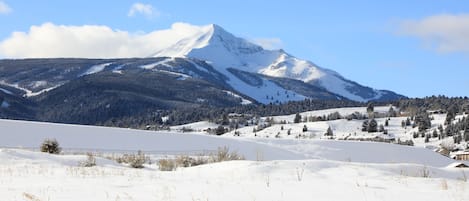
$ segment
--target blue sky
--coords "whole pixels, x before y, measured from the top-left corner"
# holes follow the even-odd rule
[[[34,1],[26,0],[0,0],[0,42],[8,39],[14,31],[28,32],[32,25],[38,26],[48,22],[58,25],[103,25],[116,30],[122,30],[132,33],[146,33],[156,30],[169,28],[174,22],[185,22],[196,25],[217,24],[236,35],[250,39],[264,39],[268,41],[274,41],[273,45],[284,49],[291,54],[311,61],[322,67],[333,69],[349,79],[374,88],[387,89],[412,97],[419,97],[432,95],[469,96],[469,3],[465,1],[424,0],[390,1],[317,1],[309,0],[269,1],[265,0],[249,1],[206,1],[178,0],[143,1],[89,1],[85,0],[77,1],[49,0]],[[131,12],[131,7],[137,3],[148,7],[142,7]],[[1,55],[4,59],[9,56]]]

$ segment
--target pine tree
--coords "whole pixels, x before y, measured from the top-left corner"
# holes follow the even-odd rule
[[[374,104],[371,102],[369,102],[367,106],[367,113],[373,113],[374,111]]]
[[[394,110],[392,106],[391,106],[388,112],[388,116],[391,117],[396,117],[397,115],[396,111]]]
[[[468,129],[464,131],[464,137],[463,135],[464,141],[469,142],[469,129]]]
[[[452,122],[455,118],[455,114],[453,112],[449,111],[448,111],[445,121],[445,125],[448,125],[452,123]]]
[[[440,134],[444,132],[443,126],[440,124],[438,127],[438,129],[440,133]]]
[[[369,122],[367,130],[370,133],[377,132],[378,130],[378,125],[375,119],[371,119]]]
[[[405,124],[406,126],[410,126],[411,125],[411,121],[410,118],[407,118]]]
[[[362,131],[365,132],[368,130],[368,124],[369,124],[368,120],[365,120],[362,124]]]
[[[333,136],[333,132],[330,126],[329,126],[325,134],[327,136]]]
[[[297,112],[294,119],[294,123],[300,123],[300,122],[302,118],[300,114],[298,113]]]

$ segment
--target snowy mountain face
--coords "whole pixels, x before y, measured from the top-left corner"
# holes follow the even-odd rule
[[[159,45],[151,56],[146,58],[92,59],[34,59],[0,60],[0,105],[0,117],[16,117],[24,119],[40,119],[81,123],[95,123],[100,119],[106,120],[112,117],[138,114],[153,110],[169,110],[173,108],[206,106],[225,107],[255,103],[269,104],[303,100],[307,98],[319,100],[341,100],[348,99],[358,101],[396,100],[403,97],[393,92],[372,89],[347,79],[336,72],[319,67],[311,62],[297,58],[281,50],[267,50],[244,39],[235,36],[216,25],[183,27],[183,25],[174,25],[171,30],[161,31],[166,34],[159,36],[159,42],[148,41]],[[97,112],[104,115],[88,119],[89,115]],[[71,114],[76,114],[70,121],[65,118]],[[75,105],[79,105],[81,109],[76,109]]]
[[[287,78],[299,80],[314,86],[322,88],[330,92],[352,100],[359,101],[385,100],[402,98],[402,96],[389,91],[382,91],[363,86],[347,79],[332,70],[322,68],[309,61],[297,58],[289,54],[282,50],[267,50],[244,39],[235,36],[217,25],[213,25],[202,26],[190,36],[186,36],[173,45],[158,51],[152,56],[159,57],[184,57],[195,58],[206,61],[211,64],[219,71],[224,74],[229,78],[228,83],[235,89],[248,95],[253,89],[244,88],[245,86],[239,84],[239,79],[225,69],[230,68],[235,68],[243,71],[265,75],[272,77]],[[266,102],[256,97],[252,97],[261,102]]]

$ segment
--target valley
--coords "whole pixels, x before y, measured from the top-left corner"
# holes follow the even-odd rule
[[[384,135],[380,133],[361,132],[359,128],[364,120],[349,120],[342,119],[317,122],[306,122],[294,123],[295,115],[260,117],[258,125],[271,121],[286,123],[274,124],[256,132],[251,132],[255,125],[243,127],[220,136],[209,135],[205,130],[221,126],[207,121],[171,127],[169,131],[147,131],[130,129],[20,121],[16,120],[0,120],[2,131],[0,135],[0,168],[2,197],[9,200],[76,200],[89,199],[112,200],[219,200],[270,200],[274,199],[289,200],[328,200],[332,199],[371,200],[415,199],[420,200],[463,200],[468,196],[467,169],[454,167],[464,163],[435,152],[432,147],[438,147],[442,141],[432,137],[427,144],[422,137],[413,138],[411,134],[416,128],[401,128],[400,123],[405,117],[388,117],[376,118],[380,125],[390,118],[387,135],[396,138],[413,140],[415,146],[399,145],[391,143],[360,141],[356,138],[371,139]],[[190,167],[179,167],[171,171],[162,171],[159,161],[182,157],[200,157],[216,154],[221,146],[243,156],[245,160],[214,163]],[[351,107],[303,112],[300,116],[326,116],[336,112],[344,116],[359,113],[366,113],[367,107]],[[135,169],[124,163],[118,163],[112,159],[125,154],[134,154],[140,151],[148,157],[142,169]],[[46,138],[56,138],[63,150],[59,156],[38,152],[39,145]],[[439,123],[443,123],[445,114],[433,114],[432,126],[427,132],[437,128]],[[95,167],[86,167],[79,165],[87,160],[85,152],[96,156]],[[389,106],[374,107],[376,115],[389,113]],[[330,194],[330,185],[341,190],[341,194]],[[356,132],[355,138],[343,140],[350,132]],[[334,131],[333,137],[324,135],[329,127]],[[463,142],[454,147],[460,149],[468,145]],[[302,129],[305,124],[308,129],[305,133]],[[285,130],[290,130],[291,134],[285,134]],[[465,115],[454,117],[460,119]]]

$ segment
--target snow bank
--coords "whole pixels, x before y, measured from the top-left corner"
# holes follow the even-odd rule
[[[454,160],[427,149],[420,147],[415,147],[385,143],[348,141],[324,140],[306,140],[274,139],[258,139],[257,142],[263,142],[269,145],[280,147],[294,152],[303,154],[308,158],[355,162],[366,163],[389,163],[393,164],[402,163],[409,163],[437,167],[445,167],[454,162]]]
[[[90,150],[112,152],[127,152],[140,150],[151,153],[158,154],[188,154],[214,152],[220,147],[226,146],[244,156],[249,160],[284,160],[305,159],[302,155],[292,153],[283,149],[261,144],[255,142],[236,139],[195,134],[185,134],[166,132],[159,132],[114,128],[46,123],[8,120],[0,120],[0,126],[3,130],[0,134],[0,146],[5,147],[17,147],[34,148],[38,147],[45,138],[55,138],[64,149],[81,150]]]

